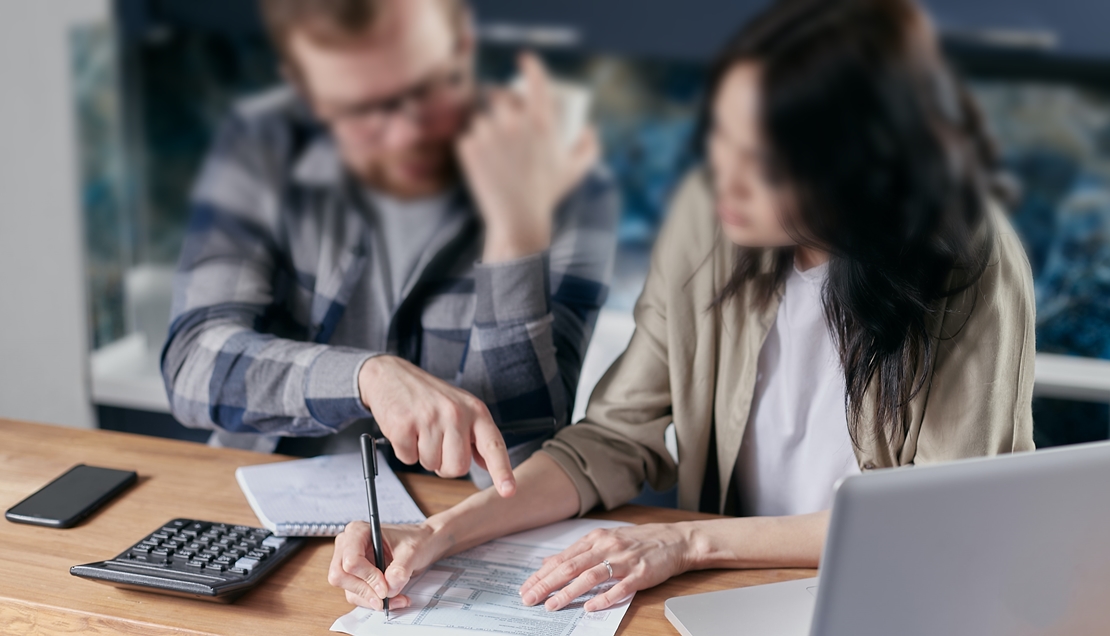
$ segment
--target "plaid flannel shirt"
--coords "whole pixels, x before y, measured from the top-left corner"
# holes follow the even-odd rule
[[[552,416],[558,428],[568,423],[584,354],[599,310],[606,297],[614,259],[619,202],[613,179],[598,167],[556,209],[552,246],[545,253],[502,264],[479,264],[483,234],[479,217],[464,191],[418,268],[421,272],[396,309],[390,322],[387,352],[361,350],[333,341],[332,335],[367,264],[374,242],[365,240],[367,223],[331,138],[289,89],[279,89],[240,103],[223,125],[194,187],[190,222],[174,283],[171,325],[160,363],[173,415],[187,426],[271,439],[271,451],[278,436],[318,436],[330,434],[357,420],[372,417],[360,398],[357,373],[367,358],[384,353],[398,355],[482,398],[498,423]],[[239,441],[233,445],[266,449],[266,445]]]

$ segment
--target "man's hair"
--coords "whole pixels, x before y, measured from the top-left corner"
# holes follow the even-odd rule
[[[383,4],[382,0],[259,0],[263,22],[274,44],[284,56],[288,56],[288,39],[295,30],[304,33],[316,41],[327,43],[338,43],[350,40],[367,33],[379,17]],[[465,0],[439,0],[446,11],[453,27],[459,30],[468,18],[468,10]]]

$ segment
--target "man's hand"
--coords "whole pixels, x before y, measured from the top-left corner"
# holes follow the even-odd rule
[[[468,473],[472,458],[489,471],[498,492],[504,498],[515,493],[515,481],[504,441],[485,404],[475,396],[435,377],[415,365],[394,356],[384,355],[370,358],[359,371],[359,390],[363,402],[374,416],[383,434],[390,442],[398,459],[409,465],[419,462],[423,467],[443,477],[458,477]]]
[[[381,564],[374,564],[370,526],[365,521],[352,522],[336,538],[334,551],[328,574],[328,580],[331,585],[344,589],[347,601],[352,604],[377,610],[383,610],[382,598],[390,598],[391,609],[401,609],[410,606],[410,598],[399,594],[413,574],[429,566],[442,556],[443,550],[437,547],[434,532],[426,525],[383,526],[383,556],[389,565],[383,568]]]
[[[477,115],[458,145],[458,154],[469,185],[476,197],[486,225],[486,243],[483,261],[488,263],[507,261],[541,252],[551,245],[553,212],[559,202],[583,177],[600,155],[596,134],[588,129],[569,149],[563,142],[558,126],[559,119],[553,88],[539,59],[532,55],[525,55],[520,62],[523,85],[520,90],[507,89],[491,94],[486,109]]]

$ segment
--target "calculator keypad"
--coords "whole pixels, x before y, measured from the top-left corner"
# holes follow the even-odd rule
[[[263,528],[186,519],[175,519],[163,525],[111,560],[72,566],[69,572],[74,575],[114,586],[223,602],[230,602],[246,591],[258,585],[275,569],[305,544],[305,539],[297,537],[277,537]]]
[[[200,572],[223,576],[247,576],[260,563],[273,556],[285,543],[286,539],[274,536],[265,529],[245,526],[177,519],[155,531],[115,559],[119,562],[140,563],[146,565],[158,565],[170,570],[194,573]]]

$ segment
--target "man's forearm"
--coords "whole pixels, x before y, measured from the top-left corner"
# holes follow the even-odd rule
[[[499,537],[548,524],[575,516],[579,509],[579,497],[571,479],[554,460],[542,453],[537,453],[513,471],[517,481],[516,494],[510,498],[503,498],[491,488],[476,493],[452,508],[429,518],[426,523],[439,535],[446,555],[450,555]]]
[[[162,361],[162,371],[174,416],[185,425],[200,428],[219,428],[233,432],[280,434],[295,436],[333,433],[351,420],[370,416],[359,398],[356,374],[369,352],[342,347],[280,339],[251,329],[254,313],[229,308],[220,320],[177,321],[169,337]],[[212,307],[193,311],[202,315],[216,313]]]
[[[482,398],[501,423],[529,419],[555,417],[560,426],[569,418],[569,400],[559,379],[550,377],[548,372],[559,365],[553,331],[555,322],[549,284],[549,260],[546,254],[538,254],[506,263],[480,265],[475,272],[475,314],[464,364],[456,384]]]

